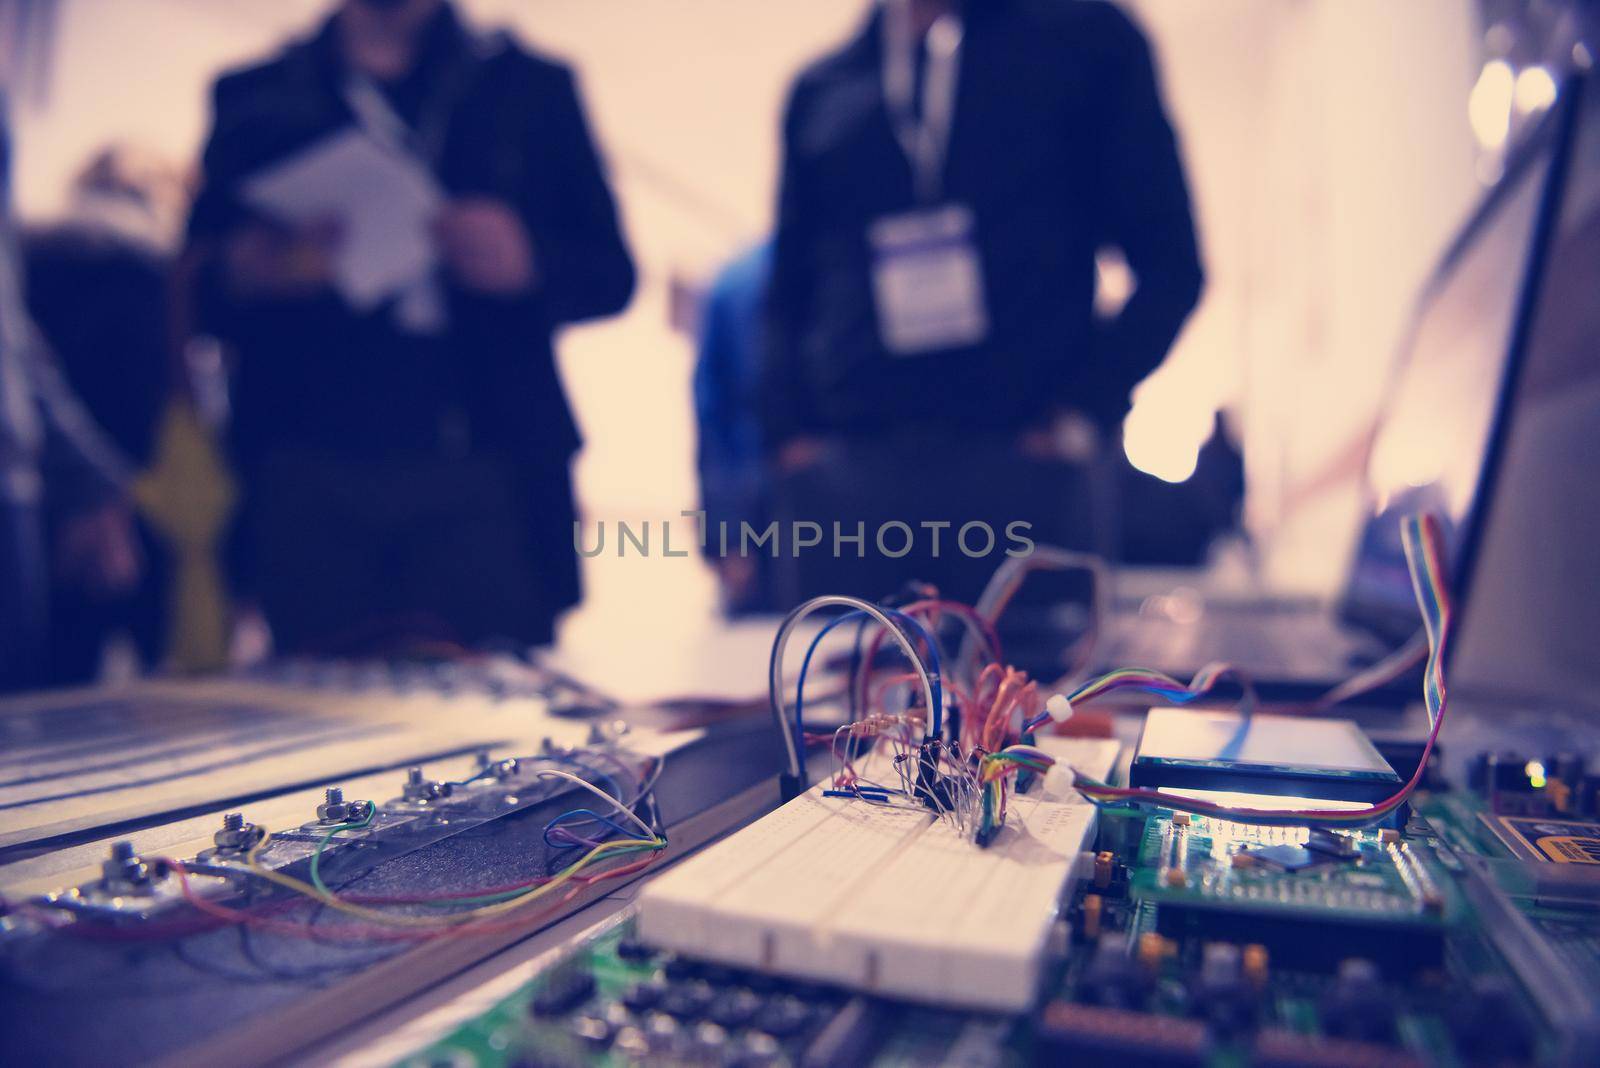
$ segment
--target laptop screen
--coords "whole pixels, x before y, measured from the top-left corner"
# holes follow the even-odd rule
[[[1510,381],[1518,326],[1531,293],[1540,221],[1559,140],[1559,116],[1551,115],[1536,131],[1455,242],[1422,295],[1367,459],[1366,482],[1370,511],[1363,524],[1342,607],[1345,617],[1399,642],[1417,630],[1417,612],[1401,544],[1399,519],[1410,512],[1431,511],[1441,518],[1458,595],[1472,540],[1470,536]]]
[[[1559,210],[1548,242],[1536,311],[1522,351],[1513,404],[1497,465],[1492,513],[1487,516],[1473,569],[1473,599],[1453,668],[1455,675],[1477,688],[1539,696],[1594,705],[1600,674],[1594,637],[1600,630],[1600,600],[1594,596],[1595,546],[1600,537],[1600,482],[1594,464],[1600,453],[1600,178],[1600,85],[1591,75],[1583,80],[1584,94],[1568,156]]]

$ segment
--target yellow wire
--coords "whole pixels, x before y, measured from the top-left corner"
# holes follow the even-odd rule
[[[549,881],[514,898],[461,912],[429,917],[396,914],[343,901],[332,893],[324,893],[311,884],[263,867],[258,860],[259,854],[272,837],[269,833],[246,854],[246,865],[256,876],[317,900],[338,911],[378,923],[408,927],[436,927],[442,924],[460,924],[508,912],[545,895],[564,885],[580,871],[607,853],[620,849],[636,848],[641,842],[632,838],[601,843]],[[657,838],[648,843],[658,848],[666,843]]]

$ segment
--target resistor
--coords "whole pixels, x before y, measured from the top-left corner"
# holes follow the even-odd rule
[[[1264,988],[1269,974],[1269,957],[1267,949],[1262,944],[1249,944],[1244,947],[1242,957],[1242,968],[1245,979],[1257,990]]]
[[[1142,967],[1151,974],[1157,973],[1165,960],[1176,954],[1176,944],[1156,932],[1146,932],[1140,936],[1137,945],[1137,957]]]
[[[1098,939],[1101,931],[1103,912],[1103,898],[1096,894],[1085,894],[1082,905],[1082,928],[1085,939],[1092,940]]]
[[[1093,875],[1092,880],[1095,887],[1103,890],[1110,886],[1114,871],[1114,854],[1109,851],[1103,851],[1096,854],[1093,865]]]

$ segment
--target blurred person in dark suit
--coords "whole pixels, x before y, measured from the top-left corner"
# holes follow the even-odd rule
[[[1090,469],[1117,441],[1132,387],[1159,365],[1201,292],[1202,273],[1182,166],[1145,37],[1115,5],[1095,0],[881,0],[853,39],[800,74],[787,102],[763,393],[764,434],[779,476],[780,512],[790,519],[867,526],[867,560],[847,544],[840,560],[824,552],[790,572],[790,598],[836,588],[873,597],[914,576],[936,581],[955,597],[972,597],[998,559],[969,559],[951,540],[963,522],[1029,522],[1034,540],[1080,547],[1091,542]],[[1097,252],[1120,249],[1138,286],[1114,319],[1093,314]],[[873,526],[892,521],[952,524],[936,554],[928,534],[901,560],[874,555]]]
[[[157,425],[167,397],[170,337],[167,310],[167,277],[186,197],[180,175],[155,157],[122,145],[98,151],[75,179],[68,210],[62,219],[24,229],[20,242],[28,312],[59,363],[68,385],[122,454],[142,470],[153,461]],[[60,580],[52,584],[50,678],[59,683],[83,682],[95,677],[107,639],[118,634],[130,637],[145,665],[157,664],[162,656],[167,574],[164,555],[143,523],[136,526],[145,569],[137,586],[114,598]]]
[[[631,296],[635,274],[571,70],[500,35],[478,34],[443,0],[345,0],[313,34],[262,64],[226,75],[215,86],[202,185],[189,220],[186,263],[201,325],[228,343],[236,359],[231,443],[244,495],[236,564],[241,590],[258,598],[281,648],[327,649],[390,629],[464,641],[548,642],[556,616],[580,598],[569,464],[581,441],[555,368],[551,334],[563,325],[621,311]],[[440,271],[426,282],[426,315],[398,299],[359,309],[337,289],[338,224],[289,226],[252,207],[246,190],[252,176],[321,140],[354,128],[393,140],[431,174],[446,198],[431,231]]]
[[[51,681],[51,580],[79,585],[105,597],[116,597],[137,584],[141,566],[127,493],[132,470],[74,395],[28,312],[23,295],[20,258],[10,210],[10,143],[4,97],[0,93],[0,692],[43,685]]]

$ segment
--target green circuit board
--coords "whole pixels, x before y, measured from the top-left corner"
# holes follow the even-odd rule
[[[1497,840],[1480,838],[1474,798],[1428,799],[1404,831],[1357,830],[1311,850],[1305,828],[1262,829],[1128,809],[1104,809],[1097,833],[1097,864],[1063,904],[1063,942],[1033,1012],[1015,1017],[941,1011],[662,953],[638,943],[627,916],[581,943],[522,989],[409,1060],[406,1065],[925,1065],[996,1068],[1034,1064],[1156,1063],[1231,1068],[1252,1065],[1438,1065],[1574,1063],[1485,930],[1472,899],[1459,888],[1462,849],[1493,860],[1507,859]],[[1600,922],[1575,912],[1532,908],[1526,913],[1542,925],[1566,925],[1589,960],[1600,937]]]

